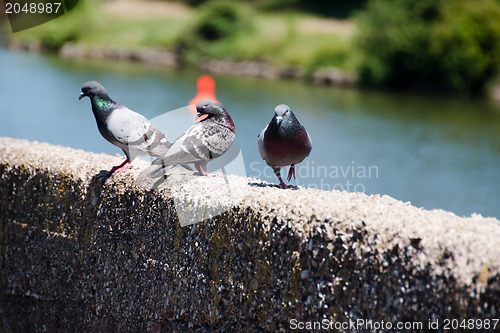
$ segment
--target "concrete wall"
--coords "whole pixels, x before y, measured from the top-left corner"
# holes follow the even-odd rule
[[[198,331],[291,331],[290,320],[307,321],[332,320],[332,325],[359,319],[371,320],[375,323],[422,322],[424,332],[431,321],[438,321],[442,332],[445,318],[500,318],[500,221],[475,215],[465,218],[441,210],[427,211],[385,196],[307,189],[283,190],[257,180],[233,176],[216,178],[197,177],[177,188],[151,190],[136,181],[145,162],[135,161],[134,168],[105,179],[101,171],[121,162],[121,158],[28,141],[5,138],[0,140],[0,318],[3,332],[53,331]],[[201,223],[181,227],[175,210],[219,206],[222,201],[229,211]],[[234,202],[226,196],[214,197],[228,181],[238,187]]]

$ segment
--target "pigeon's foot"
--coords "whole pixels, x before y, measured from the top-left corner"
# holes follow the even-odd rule
[[[204,176],[208,178],[218,178],[223,177],[219,174],[211,173],[206,172],[206,174]]]
[[[112,168],[109,172],[111,173],[109,174],[113,174],[117,172],[131,168],[131,161],[127,159],[121,164],[113,167]]]
[[[221,176],[213,174],[215,175],[210,174],[206,168],[202,166],[198,166],[200,167],[196,167],[200,176],[204,176],[208,178],[216,178]]]
[[[280,185],[282,189],[294,189],[294,187],[289,185],[285,184],[281,177],[278,177],[279,181],[280,181]]]
[[[289,170],[288,177],[287,175],[287,179],[289,182],[292,178],[292,175],[294,179],[296,178],[295,175],[295,168],[294,164],[292,164]]]

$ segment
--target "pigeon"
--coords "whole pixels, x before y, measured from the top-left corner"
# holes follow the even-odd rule
[[[230,147],[235,137],[235,126],[229,114],[221,105],[210,99],[206,99],[199,102],[196,107],[198,116],[196,123],[191,126],[187,131],[174,141],[167,154],[153,161],[151,165],[161,165],[150,172],[150,177],[158,177],[163,175],[169,169],[176,165],[185,165],[193,162],[200,175],[209,176],[207,169],[208,162],[223,155]]]
[[[280,182],[281,188],[293,188],[285,184],[281,177],[280,170],[283,166],[291,165],[288,175],[288,182],[293,176],[295,179],[295,165],[303,161],[310,154],[312,147],[311,139],[305,128],[299,122],[289,107],[284,104],[280,104],[275,109],[275,114],[271,121],[258,136],[258,147],[260,155],[273,170]]]
[[[106,140],[118,147],[122,149],[126,156],[126,160],[119,165],[113,167],[109,172],[112,174],[119,171],[130,168],[130,164],[138,155],[150,155],[155,157],[164,156],[167,152],[171,145],[166,136],[155,127],[143,116],[114,101],[110,98],[102,85],[95,81],[89,81],[84,84],[81,89],[80,100],[86,96],[90,98],[93,112],[96,120],[99,131]]]

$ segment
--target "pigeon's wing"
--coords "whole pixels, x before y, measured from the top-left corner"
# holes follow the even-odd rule
[[[228,128],[209,121],[201,123],[196,123],[186,132],[174,142],[167,154],[161,161],[154,161],[153,164],[174,165],[192,163],[203,161],[208,161],[218,157],[225,153],[229,148],[234,140],[235,134]]]
[[[148,130],[145,135],[145,144],[147,148],[147,152],[152,155],[156,157],[160,156],[164,156],[168,151],[168,150],[172,145],[172,143],[168,141],[167,137],[153,125],[151,124]]]
[[[308,132],[306,130],[306,132],[308,139],[308,144],[311,148],[312,150],[312,141],[310,136]]]
[[[267,155],[266,155],[264,147],[264,136],[266,129],[267,131],[268,126],[266,126],[258,136],[258,149],[262,159],[266,160]]]
[[[170,148],[166,156],[160,159],[155,160],[152,164],[161,164],[165,166],[169,165],[173,165],[193,163],[202,160],[210,160],[210,153],[207,146],[203,142],[203,127],[201,123],[197,123],[176,140]]]
[[[155,127],[143,116],[121,105],[111,113],[107,120],[107,125],[109,133],[115,138],[123,149],[133,151],[137,154],[149,154],[155,156],[162,156],[166,154],[171,145],[166,136]]]
[[[207,147],[210,155],[210,160],[220,157],[222,155],[229,149],[233,142],[235,137],[235,132],[228,127],[215,123],[208,123],[205,127],[205,134],[202,141],[203,145]]]
[[[162,176],[172,167],[179,164],[184,166],[185,168],[190,169],[186,164],[191,163],[195,163],[200,161],[200,155],[204,156],[208,153],[202,153],[198,147],[199,143],[197,137],[201,128],[200,123],[194,125],[174,142],[164,157],[160,157],[153,161],[150,167],[149,176],[154,178]]]

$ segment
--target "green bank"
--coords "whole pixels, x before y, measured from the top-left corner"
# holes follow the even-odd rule
[[[400,0],[389,2],[378,0],[358,1],[347,10],[341,11],[333,5],[318,1],[314,6],[303,1],[226,1],[222,0],[174,2],[170,1],[115,1],[105,2],[86,0],[65,16],[41,26],[11,35],[16,41],[40,41],[47,49],[58,50],[68,42],[89,46],[132,47],[158,47],[170,50],[179,55],[183,65],[198,65],[206,59],[218,59],[239,62],[249,61],[279,66],[297,66],[300,70],[299,77],[309,79],[314,72],[323,69],[334,69],[357,77],[360,85],[393,89],[400,88],[467,95],[484,94],[497,83],[500,66],[500,2],[496,0],[456,0],[420,1]]]

